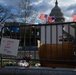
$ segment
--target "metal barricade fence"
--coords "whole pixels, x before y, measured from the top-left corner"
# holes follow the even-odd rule
[[[67,63],[71,62],[72,64],[71,63],[71,67],[73,63],[75,67],[75,64],[73,62],[75,62],[75,58],[76,42],[76,27],[75,29],[76,23],[74,22],[66,22],[64,23],[56,23],[46,24],[42,24],[34,25],[36,24],[28,25],[22,25],[13,23],[12,25],[9,23],[5,23],[5,24],[1,31],[1,38],[7,38],[16,39],[20,40],[18,51],[18,53],[17,57],[5,55],[3,53],[1,58],[2,60],[5,59],[19,59],[19,60],[24,58],[26,56],[32,56],[31,60],[34,61],[39,61],[41,64],[41,66],[46,67],[52,66],[50,67],[56,66],[55,63],[48,64],[51,62],[62,62],[60,63],[69,62]],[[64,67],[61,65],[58,66],[59,67]],[[49,65],[46,65],[47,64]]]

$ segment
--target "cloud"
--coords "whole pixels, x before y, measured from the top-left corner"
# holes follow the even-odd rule
[[[19,7],[17,6],[19,1],[21,0],[0,0],[0,2],[5,3],[3,4],[8,5],[14,8],[15,8]]]
[[[37,5],[34,5],[34,8],[40,12],[46,12],[47,10],[51,10],[51,7],[54,7],[52,6],[48,4],[48,5],[44,2],[45,3],[41,3]]]
[[[73,11],[72,15],[75,14],[76,14],[76,3],[75,3],[71,5],[67,8],[67,11]]]

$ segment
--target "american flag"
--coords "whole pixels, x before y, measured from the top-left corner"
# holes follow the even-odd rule
[[[55,16],[49,16],[48,19],[49,22],[55,22]]]
[[[46,14],[40,14],[40,17],[38,17],[42,20],[46,21],[48,17],[48,15]]]
[[[76,14],[74,14],[73,17],[73,22],[76,22]]]

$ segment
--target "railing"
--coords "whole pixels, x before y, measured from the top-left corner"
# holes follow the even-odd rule
[[[76,62],[75,59],[76,42],[76,27],[75,29],[76,23],[74,22],[67,22],[65,23],[56,23],[46,24],[42,24],[34,25],[36,24],[30,25],[22,25],[18,24],[20,25],[12,24],[14,25],[4,24],[6,25],[2,28],[1,33],[1,38],[7,38],[16,39],[20,40],[19,46],[18,50],[19,48],[18,56],[16,57],[9,56],[2,54],[1,58],[1,62],[4,59],[11,59],[15,60],[20,59],[20,60],[24,58],[26,56],[30,56],[31,54],[32,58],[31,61],[38,61],[40,62],[42,67],[55,67],[53,66],[60,67],[76,67],[75,62]],[[46,65],[47,64],[49,65]],[[69,65],[66,65],[67,64]],[[72,66],[69,66],[70,65]]]

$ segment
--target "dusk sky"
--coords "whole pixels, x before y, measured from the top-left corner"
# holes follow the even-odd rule
[[[58,0],[58,5],[62,10],[63,14],[64,12],[65,21],[67,22],[68,21],[72,21],[72,15],[75,14],[76,14],[76,0]],[[39,14],[42,13],[50,15],[48,14],[50,13],[52,8],[55,6],[55,1],[57,0],[30,0],[34,7],[38,12],[38,14]],[[18,8],[18,2],[21,0],[0,0],[0,2],[4,4],[5,5],[9,6],[16,9]],[[39,15],[38,15],[37,18],[38,20],[39,18],[38,19]]]

